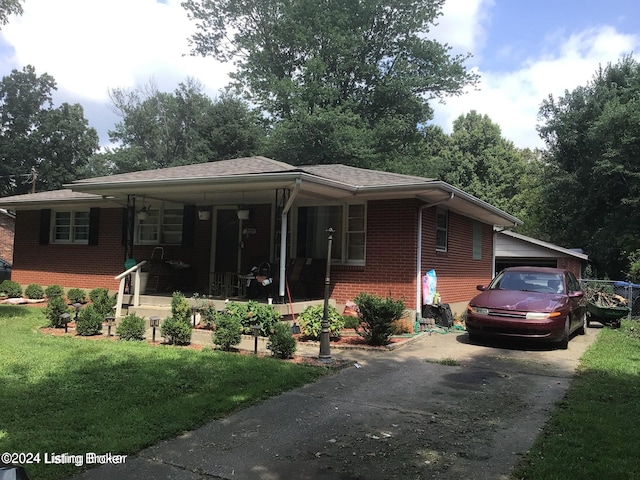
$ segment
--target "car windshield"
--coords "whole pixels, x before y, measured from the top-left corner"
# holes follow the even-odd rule
[[[504,272],[498,276],[490,286],[490,289],[510,290],[527,291],[545,293],[553,293],[564,294],[565,290],[562,275],[558,273],[532,272]]]

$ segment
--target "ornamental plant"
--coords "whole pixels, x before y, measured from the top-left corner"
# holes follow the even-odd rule
[[[4,294],[10,298],[20,298],[23,294],[21,285],[14,281],[8,280],[4,280],[0,285],[0,293]]]
[[[123,318],[117,326],[116,333],[120,338],[122,340],[130,340],[139,341],[144,340],[144,336],[146,327],[144,318],[140,317],[133,313],[131,313]]]
[[[85,291],[79,288],[72,288],[67,291],[66,296],[70,304],[79,303],[83,304],[86,303],[86,295]]]
[[[302,335],[311,339],[318,340],[320,337],[322,320],[324,315],[324,305],[313,305],[308,307],[299,315],[298,319]],[[329,323],[330,337],[335,338],[339,338],[344,327],[344,317],[333,306],[328,305],[328,319]]]
[[[269,340],[266,347],[271,350],[273,356],[284,359],[292,357],[297,348],[297,343],[291,332],[291,328],[285,322],[280,322],[274,326],[273,331],[269,336]]]
[[[24,294],[27,299],[43,299],[45,296],[43,287],[38,284],[29,284],[25,289]]]
[[[105,288],[99,287],[94,289],[89,292],[89,296],[95,309],[100,312],[103,317],[112,316],[114,313],[113,308],[115,307],[117,300],[116,295],[110,296],[109,294],[109,290]]]
[[[52,284],[54,285],[47,286],[44,291],[45,295],[48,299],[50,299],[54,297],[63,297],[64,295],[64,290],[61,285],[56,284]]]
[[[236,315],[241,319],[242,329],[242,333],[248,335],[252,334],[252,324],[261,326],[260,335],[267,337],[272,333],[274,326],[282,319],[282,315],[274,309],[273,305],[263,304],[254,301],[250,301],[246,303],[230,302],[226,307],[225,311]]]
[[[49,326],[55,328],[59,328],[65,326],[61,320],[60,316],[65,313],[70,313],[70,309],[62,297],[63,296],[55,296],[48,299],[47,305],[44,312],[46,317],[49,321]]]
[[[241,342],[241,330],[242,328],[240,316],[227,312],[223,312],[216,315],[215,331],[212,335],[213,342],[223,350],[228,351]]]
[[[161,335],[165,338],[165,342],[172,345],[187,345],[191,343],[192,328],[189,322],[185,322],[184,319],[173,317],[175,316],[169,316],[162,322],[161,329]]]
[[[83,308],[79,311],[76,323],[76,334],[83,336],[90,336],[100,334],[102,331],[102,323],[104,318],[98,310],[91,304]]]
[[[354,300],[358,308],[359,315],[361,320],[360,324],[355,331],[365,339],[368,344],[376,346],[386,345],[394,332],[394,322],[402,317],[405,310],[405,306],[403,300],[395,300],[390,297],[383,299],[377,296],[365,293],[360,293]]]

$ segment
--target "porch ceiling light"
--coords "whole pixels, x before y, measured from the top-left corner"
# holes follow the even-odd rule
[[[204,221],[206,221],[210,219],[211,212],[208,210],[200,209],[202,210],[198,210],[198,216],[199,220]]]
[[[249,210],[247,209],[239,209],[237,212],[237,216],[239,220],[248,220],[249,218]]]

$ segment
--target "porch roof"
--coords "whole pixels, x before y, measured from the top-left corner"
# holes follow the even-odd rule
[[[444,182],[428,178],[358,168],[339,164],[331,165],[294,166],[263,157],[257,156],[129,173],[79,180],[65,186],[67,190],[15,196],[0,199],[0,207],[15,209],[28,209],[48,203],[71,203],[112,201],[125,205],[128,194],[144,198],[147,204],[162,201],[203,206],[254,204],[274,201],[276,189],[297,189],[296,204],[316,204],[365,200],[403,199],[416,198],[428,204],[443,202],[452,210],[495,226],[511,226],[523,223],[515,217],[473,196]]]

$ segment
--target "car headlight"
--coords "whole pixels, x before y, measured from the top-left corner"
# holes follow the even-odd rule
[[[472,306],[468,306],[468,311],[471,313],[481,315],[488,315],[489,311],[487,308],[477,307]]]
[[[551,318],[557,317],[557,316],[561,315],[561,312],[554,312],[530,312],[526,313],[526,319],[531,320],[545,320]]]

